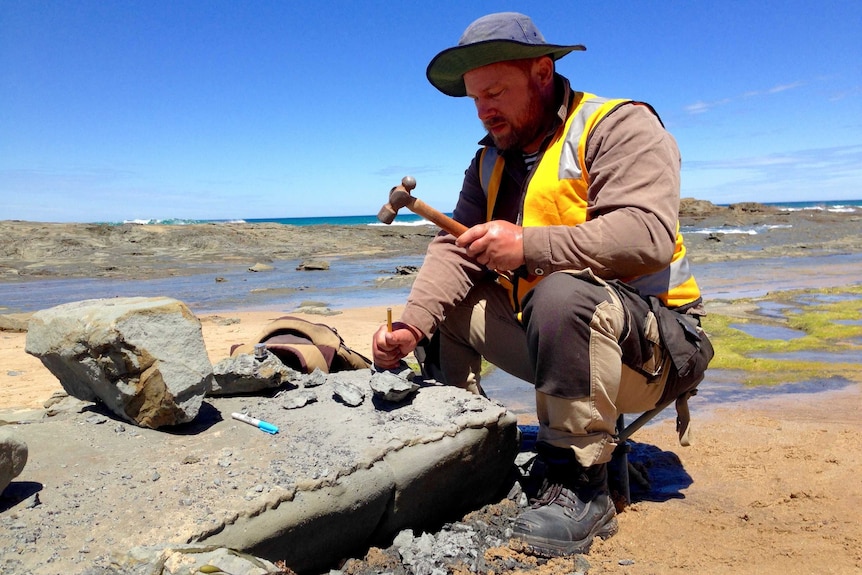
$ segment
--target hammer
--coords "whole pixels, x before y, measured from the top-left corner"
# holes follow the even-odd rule
[[[410,194],[411,190],[415,188],[416,184],[415,178],[411,176],[404,176],[400,186],[395,187],[390,193],[389,202],[382,207],[378,213],[377,217],[380,222],[387,224],[392,224],[399,208],[406,207],[413,212],[432,222],[443,230],[457,238],[462,234],[467,231],[467,227],[442,213]],[[495,270],[498,276],[512,282],[513,276],[512,272]]]
[[[458,237],[466,231],[467,227],[442,213],[415,197],[409,192],[416,187],[416,179],[411,176],[405,176],[402,180],[401,185],[393,188],[389,196],[389,202],[382,207],[377,215],[379,221],[386,224],[391,224],[394,220],[399,209],[404,207],[430,221],[453,236]]]

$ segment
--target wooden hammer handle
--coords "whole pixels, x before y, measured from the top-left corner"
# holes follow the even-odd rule
[[[420,199],[413,197],[407,205],[410,210],[435,224],[443,230],[451,234],[457,238],[467,230],[467,227],[425,203]]]
[[[466,226],[449,217],[423,202],[422,200],[411,196],[407,205],[408,209],[432,222],[445,231],[449,233],[457,238],[468,229]],[[506,279],[511,283],[513,282],[513,272],[493,270],[500,276]]]

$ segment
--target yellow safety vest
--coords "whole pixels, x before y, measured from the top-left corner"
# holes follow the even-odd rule
[[[585,151],[588,137],[601,119],[619,106],[632,100],[602,98],[582,92],[566,121],[558,130],[549,146],[542,154],[530,176],[524,201],[521,224],[525,227],[556,225],[576,226],[586,221],[589,175],[585,168]],[[619,278],[646,295],[654,295],[671,308],[694,302],[700,297],[700,290],[689,268],[684,242],[677,222],[675,252],[669,265],[659,272],[632,278]],[[487,221],[491,220],[504,169],[504,160],[494,147],[488,146],[481,153],[479,170],[481,183],[487,198]],[[524,277],[512,274],[500,276],[500,283],[508,289],[514,309],[519,313],[521,300],[544,276],[530,274]]]

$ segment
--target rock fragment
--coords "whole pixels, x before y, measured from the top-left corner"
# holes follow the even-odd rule
[[[15,332],[23,333],[27,331],[27,327],[29,320],[33,315],[30,313],[11,313],[7,314],[0,314],[0,331]]]
[[[341,314],[342,312],[331,309],[324,304],[303,304],[294,310],[294,313],[298,313],[329,316]]]
[[[318,400],[317,396],[313,391],[303,389],[282,394],[278,396],[281,401],[282,407],[286,409],[297,409],[305,406]]]
[[[343,403],[351,407],[356,407],[362,404],[365,398],[365,392],[355,384],[340,380],[336,380],[334,384],[333,384],[334,396]]]
[[[329,262],[321,260],[308,260],[303,262],[296,267],[296,270],[301,271],[327,271],[331,268]]]
[[[251,393],[263,390],[278,388],[298,381],[302,377],[300,373],[287,366],[273,353],[267,353],[264,359],[260,360],[249,354],[242,354],[224,359],[213,366],[213,380],[212,389],[207,393],[211,396],[230,395],[244,393]]]
[[[302,380],[303,387],[307,388],[311,388],[319,386],[324,384],[327,380],[327,374],[318,368],[315,368],[311,373],[306,375]]]
[[[415,383],[406,378],[391,372],[385,371],[373,373],[370,384],[375,396],[388,402],[399,403],[403,401],[420,387]]]

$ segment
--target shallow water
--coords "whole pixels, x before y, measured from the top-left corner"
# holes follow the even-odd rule
[[[690,400],[690,408],[693,414],[697,411],[739,402],[768,398],[783,394],[800,394],[843,389],[855,383],[841,377],[822,378],[770,386],[746,386],[738,382],[742,379],[742,374],[731,370],[714,370],[707,371],[704,379],[698,387],[698,394]],[[519,417],[519,422],[526,423],[535,422],[535,391],[531,385],[499,369],[496,369],[482,379],[482,385],[487,395],[503,404]],[[650,421],[648,425],[675,417],[674,408],[665,410]],[[630,414],[625,416],[628,424],[640,414]]]
[[[350,260],[329,259],[330,271],[299,271],[295,269],[301,262],[297,260],[273,261],[274,271],[256,273],[248,271],[246,266],[224,265],[218,272],[144,280],[92,279],[61,279],[0,283],[0,309],[6,312],[27,312],[85,299],[136,296],[168,296],[184,301],[195,313],[248,309],[271,309],[275,311],[291,311],[307,300],[321,301],[333,309],[403,303],[410,288],[378,287],[378,278],[392,277],[397,266],[421,266],[424,255],[387,258]],[[773,258],[700,264],[692,267],[705,299],[731,299],[762,296],[775,291],[836,286],[862,283],[862,253],[811,258]]]
[[[815,257],[806,257],[770,258],[696,264],[691,267],[705,299],[728,300],[751,297],[762,297],[771,292],[780,291],[862,284],[862,253]]]
[[[768,301],[758,302],[757,313],[765,317],[777,319],[785,319],[789,312],[799,312],[799,306],[795,306],[787,303]]]
[[[752,358],[788,361],[813,362],[826,363],[849,363],[862,364],[862,349],[849,349],[838,351],[808,350],[778,353],[766,353],[752,354]]]
[[[736,329],[745,333],[750,336],[760,339],[789,341],[803,337],[807,334],[803,331],[780,326],[775,326],[753,323],[745,323],[743,324],[730,324],[729,327]]]
[[[855,300],[860,298],[859,294],[849,293],[840,293],[836,294],[824,293],[801,294],[796,300],[805,305],[813,305],[838,303]]]
[[[265,272],[249,272],[246,266],[224,266],[219,272],[146,280],[92,279],[64,279],[31,281],[16,283],[0,283],[0,305],[12,312],[36,311],[64,303],[88,299],[139,296],[165,296],[184,301],[194,313],[254,309],[293,310],[306,300],[320,301],[333,308],[361,307],[400,303],[406,299],[409,288],[379,287],[376,280],[393,276],[397,266],[420,266],[423,256],[406,257],[354,260],[329,260],[329,271],[301,271],[295,269],[301,262],[297,260],[285,260],[272,263],[274,270]]]

